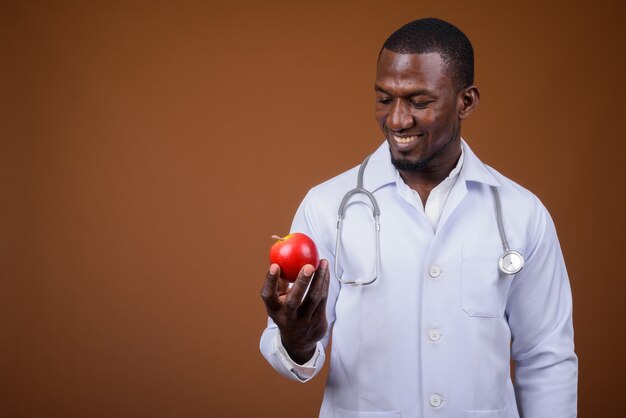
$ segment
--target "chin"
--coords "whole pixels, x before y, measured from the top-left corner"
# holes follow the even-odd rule
[[[404,157],[395,157],[392,152],[391,161],[395,168],[400,171],[418,172],[422,171],[427,168],[432,158],[428,158],[420,160],[415,160]]]

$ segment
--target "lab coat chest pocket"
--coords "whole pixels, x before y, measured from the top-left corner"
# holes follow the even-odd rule
[[[466,314],[472,317],[487,317],[496,318],[503,317],[509,289],[514,276],[508,275],[501,272],[498,267],[498,261],[503,251],[501,242],[463,242],[461,272],[461,298],[462,308]]]

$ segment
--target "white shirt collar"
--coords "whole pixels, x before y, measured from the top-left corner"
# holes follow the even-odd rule
[[[451,191],[459,178],[463,165],[465,152],[464,150],[465,146],[461,142],[461,154],[457,163],[448,176],[440,183],[436,187],[432,189],[424,206],[421,205],[421,199],[415,189],[413,192],[419,204],[418,207],[423,207],[425,215],[433,228],[435,232]]]

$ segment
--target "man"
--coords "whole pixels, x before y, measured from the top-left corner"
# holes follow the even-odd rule
[[[363,171],[363,187],[374,195],[380,210],[380,266],[376,254],[377,249],[370,199],[359,193],[346,206],[336,261],[337,210],[345,194],[357,185],[357,167],[310,190],[294,218],[292,229],[312,236],[323,259],[317,271],[306,265],[291,289],[280,276],[278,265],[271,265],[261,293],[271,320],[261,339],[261,352],[280,374],[304,382],[314,377],[324,364],[326,347],[332,334],[331,364],[320,417],[520,417],[574,417],[576,413],[577,361],[573,345],[571,290],[553,223],[544,207],[534,195],[481,162],[461,137],[461,124],[477,107],[480,91],[473,84],[473,48],[461,30],[439,19],[422,19],[407,24],[389,37],[379,56],[376,79],[376,117],[386,140],[372,155]],[[498,261],[508,246],[521,255]],[[377,277],[371,285],[347,285],[338,280],[368,282]],[[515,362],[514,385],[511,379],[510,360]]]

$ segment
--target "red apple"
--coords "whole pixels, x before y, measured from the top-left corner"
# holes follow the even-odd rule
[[[270,252],[270,263],[277,263],[280,267],[281,273],[281,277],[290,282],[294,282],[303,266],[310,263],[316,270],[319,264],[319,258],[317,249],[315,243],[306,234],[295,232],[284,237],[272,236],[278,241],[272,245]]]

